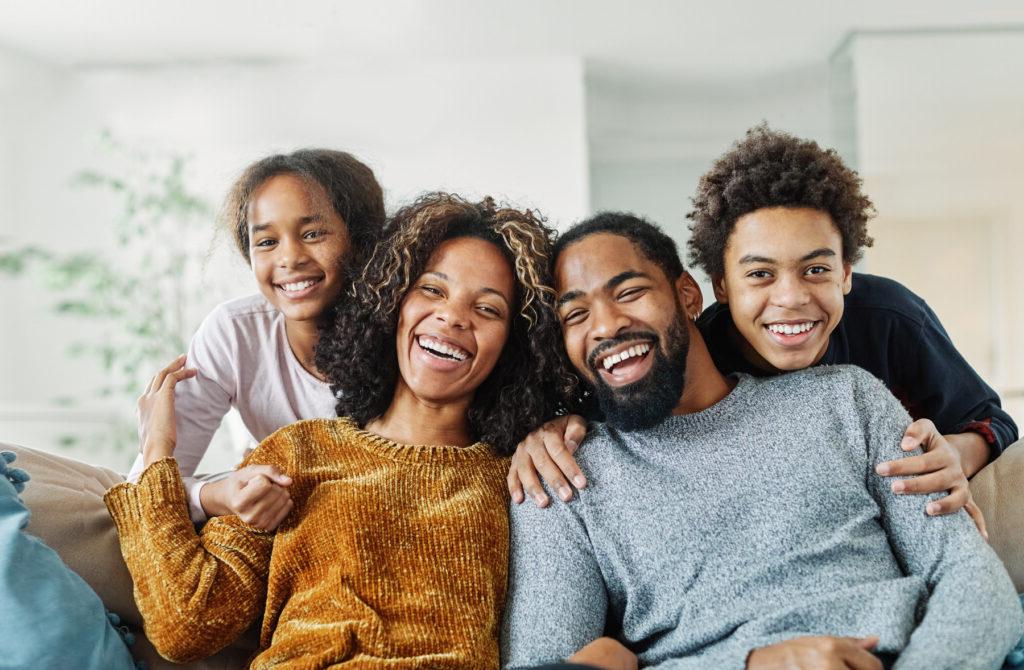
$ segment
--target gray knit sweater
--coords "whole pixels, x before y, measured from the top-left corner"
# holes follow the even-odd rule
[[[641,666],[665,669],[741,669],[751,650],[802,635],[880,636],[877,651],[900,654],[895,668],[997,668],[1024,628],[1022,611],[1007,573],[965,513],[933,518],[924,515],[925,497],[890,493],[891,480],[874,475],[875,464],[904,456],[898,445],[910,419],[898,402],[873,376],[853,366],[830,366],[764,379],[741,377],[735,389],[719,403],[697,414],[670,417],[648,431],[625,432],[596,424],[576,456],[591,485],[567,505],[556,499],[546,511],[528,503],[512,507],[510,588],[502,639],[504,668],[561,660],[599,636],[611,634],[638,654]]]

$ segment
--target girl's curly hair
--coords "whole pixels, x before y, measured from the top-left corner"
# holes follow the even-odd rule
[[[328,377],[338,398],[337,415],[352,417],[360,426],[382,415],[391,403],[399,373],[395,341],[399,313],[404,297],[425,269],[432,253],[446,240],[461,237],[476,237],[493,243],[508,260],[515,273],[514,309],[507,342],[493,371],[476,391],[467,419],[474,438],[487,443],[500,455],[509,455],[524,436],[564,407],[564,401],[575,389],[575,379],[563,364],[560,326],[554,311],[549,264],[554,233],[538,214],[497,205],[490,197],[474,204],[454,194],[429,193],[397,212],[390,221],[385,235],[360,276],[354,277],[347,297],[341,303],[333,323],[325,327],[316,350],[316,367]]]
[[[824,150],[814,141],[800,139],[788,133],[772,130],[763,123],[747,131],[745,138],[736,142],[728,152],[715,161],[710,170],[701,177],[693,203],[693,210],[686,217],[690,219],[689,262],[700,267],[711,277],[724,275],[724,252],[737,219],[758,209],[772,207],[807,207],[827,212],[841,235],[844,262],[852,264],[861,258],[863,248],[874,244],[867,232],[867,222],[875,213],[872,201],[861,192],[862,179],[845,165],[834,149]]]

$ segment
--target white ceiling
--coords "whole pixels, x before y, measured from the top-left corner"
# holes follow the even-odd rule
[[[217,62],[344,61],[439,58],[480,59],[573,57],[586,59],[591,68],[630,77],[631,73],[695,82],[757,77],[823,63],[850,31],[1024,26],[1024,2],[963,2],[959,0],[775,0],[720,0],[714,3],[679,0],[492,0],[292,0],[5,0],[0,6],[0,46],[59,66],[152,65]]]

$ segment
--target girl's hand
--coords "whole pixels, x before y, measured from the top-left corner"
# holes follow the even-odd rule
[[[176,434],[174,400],[174,388],[177,382],[196,376],[196,370],[184,368],[186,355],[182,354],[153,378],[137,402],[137,415],[141,448],[146,466],[162,458],[172,455],[176,444]]]
[[[287,488],[293,480],[273,465],[249,465],[234,471],[224,479],[206,484],[200,491],[200,501],[208,516],[236,515],[244,522],[260,530],[273,531],[280,525],[294,506]]]
[[[948,491],[949,496],[927,503],[926,513],[933,516],[954,513],[964,508],[974,521],[984,538],[988,539],[986,524],[981,510],[973,500],[959,452],[937,429],[931,420],[922,419],[910,424],[900,444],[903,451],[911,451],[921,446],[926,450],[924,454],[881,463],[875,468],[878,474],[884,476],[907,476],[912,478],[893,482],[891,486],[895,494],[923,494]]]
[[[588,665],[605,670],[638,670],[638,657],[619,642],[609,637],[601,637],[588,644],[568,659],[568,662]]]
[[[539,476],[566,501],[572,499],[572,492],[566,480],[571,479],[576,488],[586,488],[587,482],[572,455],[586,434],[586,422],[576,414],[554,418],[532,432],[519,444],[513,457],[507,480],[508,489],[514,502],[518,504],[524,501],[523,487],[539,507],[546,507],[550,502],[540,481]]]

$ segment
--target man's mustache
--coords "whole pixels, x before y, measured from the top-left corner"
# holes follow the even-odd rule
[[[587,365],[597,376],[598,370],[597,359],[606,352],[627,342],[641,340],[651,342],[654,349],[658,348],[660,341],[659,335],[652,331],[628,331],[613,338],[602,341],[589,355],[587,359]]]

